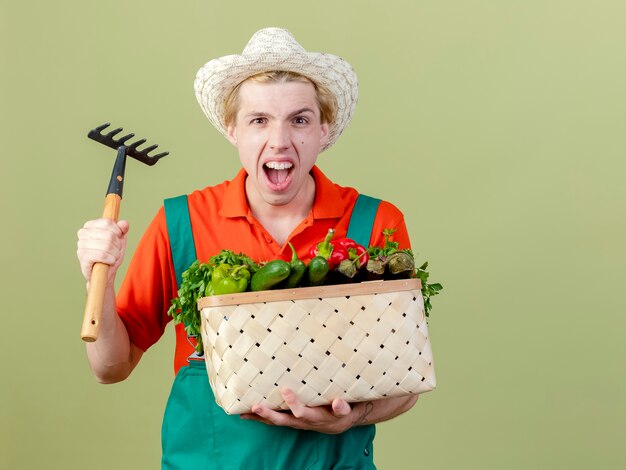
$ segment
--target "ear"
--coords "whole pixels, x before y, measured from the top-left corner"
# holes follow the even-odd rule
[[[329,133],[329,124],[325,122],[326,123],[322,123],[321,128],[320,143],[321,145],[325,145],[328,141]]]
[[[232,125],[227,126],[228,139],[235,147],[237,144],[237,138],[236,127]]]

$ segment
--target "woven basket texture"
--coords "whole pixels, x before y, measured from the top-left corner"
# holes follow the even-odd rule
[[[310,289],[312,298],[275,300],[205,307],[201,309],[203,338],[207,371],[216,402],[230,415],[248,412],[253,404],[263,404],[274,409],[288,409],[280,393],[280,387],[289,387],[309,406],[329,404],[337,397],[353,402],[423,393],[434,389],[436,385],[432,353],[420,289],[385,292],[377,292],[379,286],[400,281],[370,283],[369,293],[350,295],[350,285],[346,285],[344,294],[330,297],[317,297],[319,290],[301,287],[299,291]]]

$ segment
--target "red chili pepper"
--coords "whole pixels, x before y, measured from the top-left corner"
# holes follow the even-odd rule
[[[310,258],[313,258],[317,256],[323,256],[328,262],[330,270],[334,269],[343,259],[349,259],[349,254],[347,249],[341,245],[331,242],[335,232],[331,227],[328,232],[324,240],[312,246],[309,251]]]
[[[348,252],[349,258],[347,259],[353,260],[357,260],[355,261],[358,270],[361,266],[365,266],[369,259],[369,255],[365,246],[358,244],[353,240],[348,238],[341,238],[334,241],[335,245],[340,245],[344,247]]]

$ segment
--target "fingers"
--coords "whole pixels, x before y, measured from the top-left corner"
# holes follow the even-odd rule
[[[257,414],[253,413],[244,413],[246,414],[241,414],[240,417],[241,419],[254,421],[261,422],[267,425],[271,425],[275,424]]]
[[[334,399],[331,406],[333,414],[338,417],[343,417],[349,415],[352,409],[349,403],[344,400],[340,399]]]
[[[286,403],[289,407],[293,415],[297,418],[302,418],[308,415],[306,414],[311,408],[306,407],[299,399],[295,393],[289,388],[286,388],[281,391],[281,394]]]
[[[259,421],[269,425],[284,426],[288,426],[296,428],[303,428],[298,425],[298,419],[291,414],[273,410],[269,408],[259,405],[254,405],[251,410],[251,413],[240,416],[244,419]]]
[[[344,431],[351,426],[349,416],[352,412],[352,407],[345,400],[335,399],[330,406],[306,406],[292,390],[286,388],[280,391],[289,409],[288,412],[276,411],[261,405],[252,406],[251,413],[240,415],[242,419],[254,420],[267,424],[292,427],[298,429],[307,429],[330,434],[335,434]]]
[[[91,275],[91,271],[94,264],[98,262],[110,265],[114,269],[110,269],[111,276],[114,276],[115,272],[123,260],[126,244],[126,235],[129,229],[129,224],[125,221],[116,222],[108,219],[98,219],[87,222],[78,232],[77,253],[82,273],[88,281]]]
[[[319,418],[316,407],[311,408],[305,405],[291,389],[284,388],[281,393],[286,403],[289,407],[293,415],[297,418],[308,418],[310,419]],[[330,412],[337,417],[343,417],[348,415],[351,411],[351,406],[344,400],[337,398],[331,403]]]

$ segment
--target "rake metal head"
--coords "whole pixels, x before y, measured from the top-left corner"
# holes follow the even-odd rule
[[[141,139],[129,145],[125,143],[136,135],[132,133],[116,139],[113,138],[123,130],[123,128],[117,128],[105,134],[102,133],[103,130],[110,126],[110,123],[106,123],[89,131],[88,137],[109,147],[114,149],[118,149],[122,146],[126,146],[126,155],[136,159],[147,165],[154,165],[161,158],[167,156],[170,152],[162,152],[155,155],[149,155],[150,152],[156,149],[159,145],[152,145],[141,150],[138,150],[138,147],[146,142],[146,139]]]

